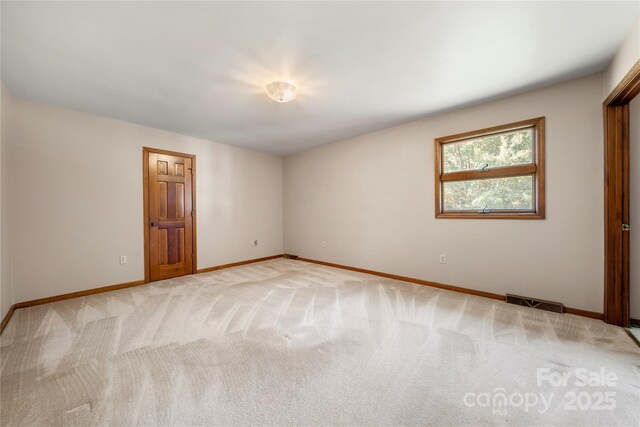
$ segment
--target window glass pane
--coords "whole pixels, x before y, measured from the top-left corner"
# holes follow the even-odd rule
[[[533,162],[533,129],[529,128],[471,139],[453,143],[443,144],[443,164],[445,173],[480,169],[486,165],[490,168],[524,164],[529,164]]]
[[[491,210],[519,210],[528,211],[533,210],[533,176],[520,176],[516,177],[476,180],[444,182],[443,189],[444,211],[480,211],[484,208]]]

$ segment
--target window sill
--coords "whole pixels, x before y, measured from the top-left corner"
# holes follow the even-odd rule
[[[447,212],[442,213],[436,213],[436,218],[439,219],[516,219],[520,220],[525,219],[542,220],[546,218],[544,212],[510,213],[477,213]]]

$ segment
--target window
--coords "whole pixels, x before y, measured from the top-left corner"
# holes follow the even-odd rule
[[[436,183],[435,193],[436,199],[436,218],[488,218],[543,219],[545,215],[544,208],[544,117],[435,139]]]

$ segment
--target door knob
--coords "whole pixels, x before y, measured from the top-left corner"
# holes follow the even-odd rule
[[[151,222],[150,225],[152,227],[157,227],[158,225],[158,223],[156,222]]]

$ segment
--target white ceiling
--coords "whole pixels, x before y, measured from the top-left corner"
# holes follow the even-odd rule
[[[287,154],[420,118],[437,112],[511,94],[603,70],[639,15],[640,2],[311,2],[1,2],[1,77],[14,97],[48,103],[216,141],[279,154]],[[273,103],[263,92],[266,82],[288,78],[299,87],[299,98],[288,104]]]

